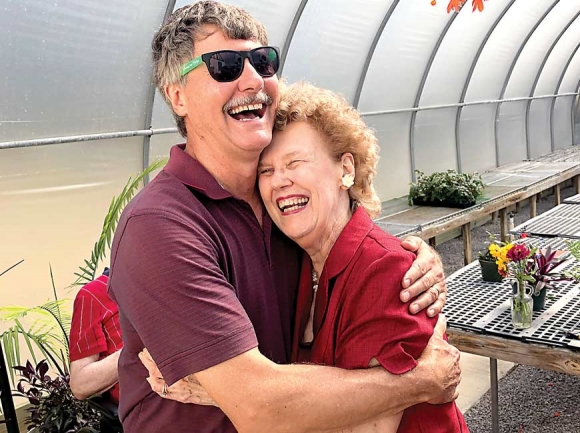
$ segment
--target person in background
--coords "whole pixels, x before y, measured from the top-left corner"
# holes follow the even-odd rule
[[[290,365],[292,330],[301,253],[295,244],[281,234],[266,213],[256,185],[259,154],[270,144],[278,98],[279,51],[269,45],[264,27],[242,9],[212,1],[202,1],[176,10],[155,36],[152,45],[156,85],[172,109],[185,144],[172,147],[168,164],[126,207],[120,219],[112,246],[109,291],[119,306],[124,345],[119,360],[119,378],[121,387],[120,414],[126,432],[260,432],[325,430],[359,424],[380,414],[395,414],[409,406],[426,401],[443,403],[454,399],[459,378],[458,352],[438,335],[433,337],[414,369],[399,377],[380,367],[356,371],[313,365]],[[440,260],[425,243],[414,237],[404,245],[419,253],[415,265],[407,274],[402,296],[407,300],[427,291],[410,304],[414,311],[427,307],[433,315],[439,312],[446,297]],[[183,404],[166,399],[172,395],[171,383],[198,380],[219,407]],[[155,395],[146,381],[148,372],[137,356],[147,346],[166,381]]]
[[[76,295],[74,302],[69,342],[70,372],[70,387],[76,398],[83,400],[97,394],[108,393],[105,398],[118,405],[119,400],[119,390],[117,365],[120,353],[123,346],[118,308],[108,295],[107,288],[109,270],[106,268],[103,274],[95,280],[83,286]]]

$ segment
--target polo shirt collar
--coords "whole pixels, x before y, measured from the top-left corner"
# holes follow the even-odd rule
[[[366,211],[362,206],[358,206],[355,210],[350,220],[346,225],[333,246],[324,266],[327,279],[334,278],[346,268],[367,235],[373,229],[373,223]]]
[[[195,159],[185,152],[185,144],[180,144],[172,147],[170,151],[170,157],[168,162],[164,169],[168,173],[172,175],[184,184],[202,193],[211,199],[216,200],[233,197],[231,193],[224,189],[204,166]]]

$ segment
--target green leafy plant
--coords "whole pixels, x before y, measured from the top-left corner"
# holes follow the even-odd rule
[[[68,347],[68,334],[70,329],[71,315],[66,306],[70,304],[70,299],[58,300],[52,269],[50,267],[50,278],[54,300],[50,300],[41,305],[32,307],[18,306],[8,306],[0,308],[0,320],[12,322],[12,326],[0,335],[5,352],[7,365],[12,383],[14,383],[13,366],[22,365],[20,350],[22,342],[26,345],[35,364],[41,356],[47,360],[50,366],[56,369],[61,376],[67,376],[69,364]],[[136,193],[143,178],[147,175],[163,166],[167,160],[161,160],[153,163],[142,172],[135,176],[130,178],[118,196],[113,198],[105,217],[101,233],[93,248],[90,259],[84,259],[84,264],[79,268],[81,272],[75,273],[77,278],[69,287],[85,284],[95,279],[97,272],[109,249],[119,218],[124,207]]]
[[[426,176],[422,171],[416,170],[417,176],[417,181],[411,184],[408,199],[409,205],[418,204],[423,204],[439,206],[443,205],[453,207],[468,207],[475,204],[477,198],[482,195],[484,185],[480,175],[477,173],[459,173],[454,170],[449,170],[441,172],[436,172]]]
[[[168,160],[162,159],[151,164],[142,172],[133,178],[129,178],[119,196],[113,197],[107,213],[105,217],[101,233],[91,252],[91,258],[84,261],[84,265],[80,267],[80,273],[74,273],[79,278],[71,285],[84,285],[96,278],[100,263],[106,258],[106,253],[110,249],[113,236],[122,211],[126,205],[134,196],[142,180],[152,172],[164,166]]]
[[[574,258],[578,264],[570,271],[565,272],[565,275],[580,284],[580,264],[580,248],[580,241],[570,241],[568,244],[568,249],[570,253]]]

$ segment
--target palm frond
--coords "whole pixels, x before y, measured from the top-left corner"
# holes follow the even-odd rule
[[[122,211],[126,205],[133,197],[136,193],[142,180],[149,174],[165,165],[167,161],[165,158],[152,163],[144,170],[133,178],[129,178],[120,194],[112,199],[107,213],[104,219],[102,231],[96,243],[95,243],[89,260],[84,260],[85,265],[80,267],[80,273],[75,273],[78,279],[70,286],[84,285],[96,278],[96,274],[99,267],[99,263],[105,259],[108,250],[110,250],[112,239],[119,219]]]
[[[25,260],[23,259],[8,268],[1,272],[0,271],[0,276],[4,275],[6,273],[20,264]]]

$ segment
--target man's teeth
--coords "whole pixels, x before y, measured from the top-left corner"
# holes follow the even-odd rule
[[[278,202],[279,207],[283,213],[293,211],[299,208],[304,206],[308,203],[309,199],[304,197],[305,198],[297,198],[285,199]]]
[[[229,111],[230,114],[236,114],[241,112],[246,111],[258,110],[262,108],[262,104],[255,104],[251,105],[245,105],[236,107],[230,110]]]

